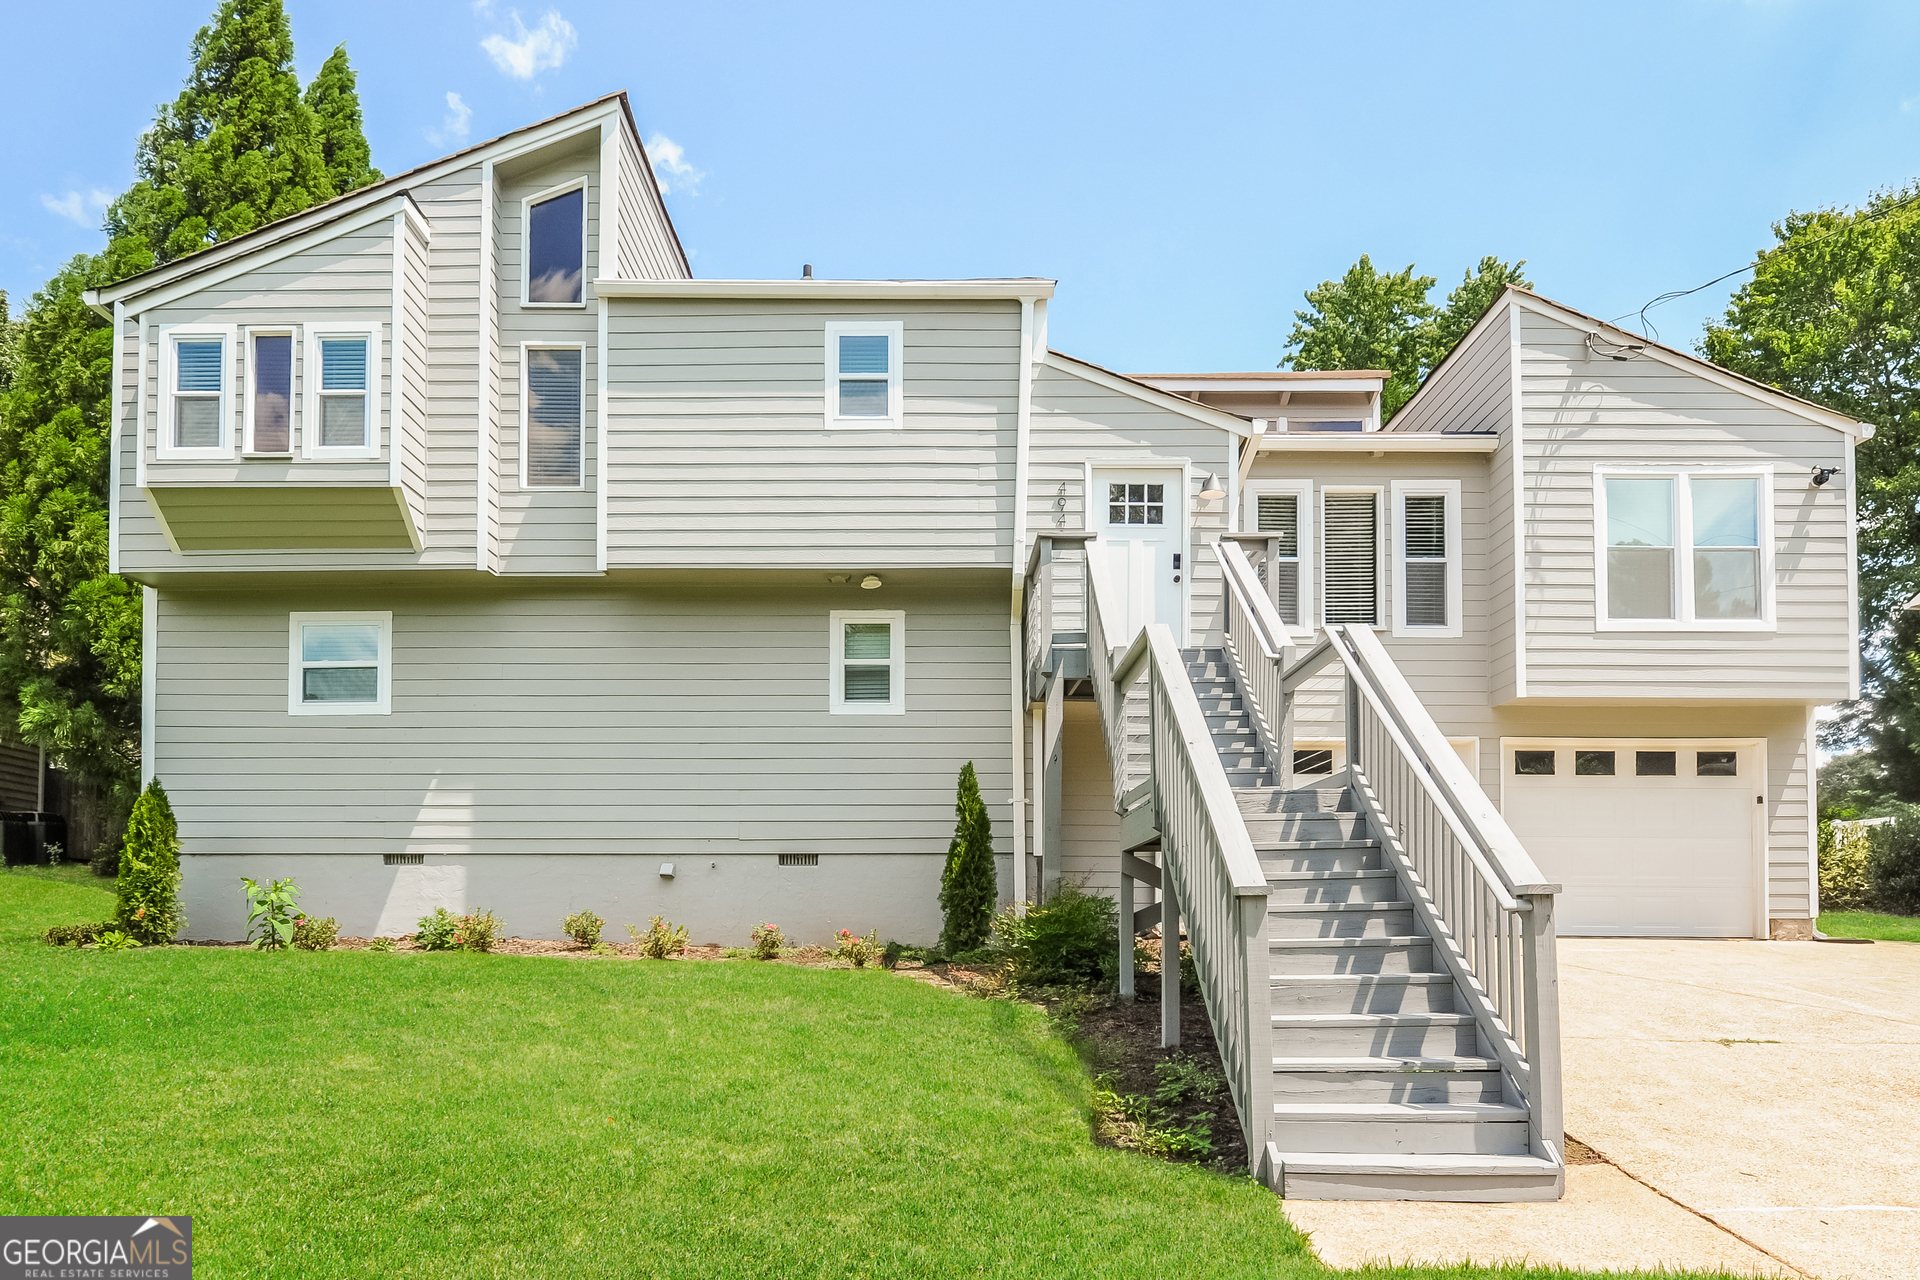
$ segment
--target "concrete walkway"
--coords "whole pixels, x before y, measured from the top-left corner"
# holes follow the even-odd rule
[[[1286,1211],[1330,1264],[1347,1267],[1371,1261],[1490,1262],[1522,1259],[1598,1270],[1656,1266],[1843,1280],[1912,1280],[1920,1266],[1920,946],[1563,938],[1560,943],[1567,1131],[1611,1163],[1572,1165],[1567,1198],[1557,1204],[1500,1206],[1289,1201]]]

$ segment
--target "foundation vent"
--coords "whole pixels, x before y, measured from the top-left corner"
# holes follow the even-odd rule
[[[390,866],[397,865],[422,865],[424,855],[419,853],[389,853],[383,855],[383,863]]]
[[[790,853],[778,855],[779,866],[796,866],[813,867],[819,865],[819,855],[815,853]]]

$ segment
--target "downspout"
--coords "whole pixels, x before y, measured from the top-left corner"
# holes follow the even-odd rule
[[[1024,582],[1026,521],[1033,356],[1034,298],[1021,298],[1015,468],[1011,532],[1012,554],[1009,633],[1011,679],[1010,686],[1010,762],[1013,793],[1010,803],[1012,815],[1013,893],[1015,903],[1028,901],[1025,832],[1028,802],[1025,794],[1023,724],[1027,716],[1022,625]]]

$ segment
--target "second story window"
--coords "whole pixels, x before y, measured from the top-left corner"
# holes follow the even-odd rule
[[[1395,481],[1392,486],[1396,531],[1394,635],[1399,636],[1455,637],[1462,634],[1461,486],[1458,481],[1437,480],[1431,481]]]
[[[1375,491],[1329,491],[1322,494],[1324,540],[1323,611],[1326,624],[1378,625],[1380,613],[1379,596],[1379,494]]]
[[[250,334],[247,452],[282,456],[291,452],[293,365],[293,337],[291,333],[257,333]]]
[[[826,326],[826,418],[828,429],[898,426],[901,420],[903,323],[899,322],[835,322]]]
[[[586,179],[581,179],[567,187],[543,193],[524,201],[525,248],[524,303],[533,306],[583,306],[587,201]]]
[[[583,483],[583,350],[579,347],[528,346],[523,349],[523,454],[522,483],[529,487],[580,487]]]
[[[1253,481],[1247,486],[1247,524],[1251,532],[1267,535],[1268,540],[1263,551],[1262,574],[1279,617],[1290,626],[1299,626],[1311,611],[1306,588],[1311,579],[1307,566],[1311,535],[1307,515],[1311,508],[1311,486],[1304,482]]]
[[[366,331],[341,331],[311,330],[306,379],[309,412],[303,432],[309,457],[367,456],[374,451],[373,381],[376,349],[374,336]]]
[[[158,457],[201,458],[232,456],[232,439],[228,432],[231,403],[228,399],[229,355],[235,330],[221,325],[202,328],[181,326],[163,330],[161,337],[162,393],[157,453]]]
[[[1601,602],[1597,624],[1601,629],[1659,629],[1666,625],[1708,629],[1749,629],[1771,625],[1771,547],[1765,538],[1767,474],[1718,472],[1616,473],[1596,475],[1597,520],[1601,554],[1596,556]]]

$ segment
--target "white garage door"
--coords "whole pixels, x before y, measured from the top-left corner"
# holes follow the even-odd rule
[[[1561,934],[1708,937],[1752,937],[1756,931],[1756,797],[1761,794],[1759,749],[1755,744],[1718,741],[1510,740],[1503,742],[1502,810],[1506,820],[1548,879],[1564,885],[1555,912]]]

